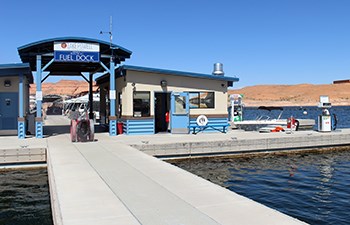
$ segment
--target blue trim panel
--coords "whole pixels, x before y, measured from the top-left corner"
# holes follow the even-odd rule
[[[19,122],[18,123],[18,139],[24,139],[26,134],[25,130],[26,132],[26,129],[25,122],[21,122],[23,121]]]
[[[165,74],[174,75],[191,77],[200,78],[210,79],[217,80],[225,81],[238,82],[240,78],[232,77],[220,76],[218,75],[204,74],[188,72],[179,71],[163,69],[152,68],[135,66],[128,65],[124,65],[119,68],[122,70],[130,70],[144,72],[158,73]]]
[[[155,128],[155,123],[154,119],[142,119],[132,120],[128,119],[123,122],[123,133],[127,134],[128,135],[138,135],[155,134],[154,126]]]
[[[110,120],[109,123],[109,135],[112,136],[116,136],[117,134],[117,125],[116,127],[117,121],[115,120]]]
[[[162,69],[143,67],[127,65],[123,65],[119,67],[118,66],[116,73],[116,77],[120,77],[125,76],[125,74],[124,70],[128,70],[135,71],[152,73],[165,74],[179,76],[207,79],[215,80],[226,81],[228,86],[230,87],[232,86],[234,82],[238,82],[240,78],[233,77],[221,76],[217,75],[205,74],[196,73],[180,71]],[[102,81],[111,75],[107,74],[94,79],[98,83],[102,83],[105,81]]]
[[[41,121],[37,121],[35,122],[36,134],[36,138],[43,138],[43,123]]]
[[[30,84],[31,83],[32,85],[33,81],[33,76],[30,67],[29,63],[15,63],[11,64],[0,64],[0,76],[19,76],[19,74],[22,74],[26,76]]]
[[[218,130],[219,130],[225,133],[226,131],[227,133],[227,128],[229,127],[228,118],[208,118],[208,121],[207,128],[200,132],[206,132],[204,133],[211,132],[218,132]],[[193,133],[193,128],[196,128],[196,131],[197,133],[200,128],[196,122],[196,118],[190,118],[190,133]],[[223,130],[224,129],[226,130]]]

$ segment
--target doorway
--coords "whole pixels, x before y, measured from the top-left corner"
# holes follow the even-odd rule
[[[188,134],[189,132],[189,94],[190,93],[186,92],[173,93],[175,92],[171,93],[171,122],[170,120],[171,126],[171,133],[176,134]]]
[[[19,105],[18,100],[18,93],[16,92],[3,92],[5,93],[0,93],[0,130],[16,130],[17,128],[17,118],[19,109],[18,106]]]
[[[155,119],[155,133],[164,132],[168,132],[168,128],[170,130],[167,119],[166,118],[166,113],[170,114],[170,93],[165,92],[158,92],[160,93],[155,93],[155,113],[154,111]],[[171,115],[168,115],[168,119],[170,116]]]

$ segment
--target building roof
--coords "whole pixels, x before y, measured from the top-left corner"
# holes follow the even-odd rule
[[[28,63],[13,63],[11,64],[0,64],[0,77],[3,76],[18,76],[22,73],[23,75],[27,77],[28,80],[32,85],[33,81],[33,76]]]
[[[100,46],[100,60],[109,68],[110,57],[112,56],[118,64],[131,56],[132,52],[129,50],[118,45],[111,43],[95,39],[82,37],[58,37],[56,38],[46,39],[18,47],[18,52],[21,59],[23,63],[29,63],[30,67],[32,71],[36,71],[36,55],[42,55],[42,66],[46,65],[53,57],[54,51],[54,42],[73,42],[94,43],[98,43]],[[99,63],[88,63],[66,62],[54,62],[46,69],[52,73],[50,74],[61,75],[79,75],[83,72],[99,72],[104,70]]]
[[[198,78],[215,80],[226,81],[228,82],[228,86],[232,86],[234,81],[235,82],[239,82],[239,78],[235,77],[229,77],[221,75],[204,74],[198,73],[179,71],[163,69],[152,68],[136,66],[128,65],[123,65],[119,67],[118,67],[116,72],[116,76],[124,76],[126,70],[135,71],[153,73],[180,76]],[[109,74],[107,74],[103,76],[96,79],[97,84],[102,83],[109,81]]]

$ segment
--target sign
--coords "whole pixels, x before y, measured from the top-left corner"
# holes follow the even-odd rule
[[[68,42],[54,42],[54,59],[55,61],[66,62],[82,62],[91,63],[89,62],[97,63],[100,61],[100,57],[99,50],[100,52],[100,47],[98,43],[90,43]]]
[[[198,126],[206,126],[208,124],[208,120],[206,116],[204,115],[200,115],[199,117],[198,115],[196,122]]]
[[[114,90],[110,90],[109,93],[109,98],[110,100],[115,99],[116,99],[116,91]]]
[[[42,91],[36,91],[36,100],[38,101],[42,101],[43,99]]]

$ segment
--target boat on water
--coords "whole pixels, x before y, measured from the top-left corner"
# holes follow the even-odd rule
[[[272,131],[276,129],[276,127],[281,127],[285,130],[293,128],[295,130],[312,130],[315,125],[315,119],[302,119],[294,118],[282,119],[283,107],[269,106],[261,106],[257,108],[259,110],[271,112],[271,111],[276,110],[281,111],[276,118],[272,118],[266,114],[259,115],[255,120],[250,120],[236,121],[232,122],[232,128],[237,129],[241,129],[247,131],[253,131],[268,132]]]

